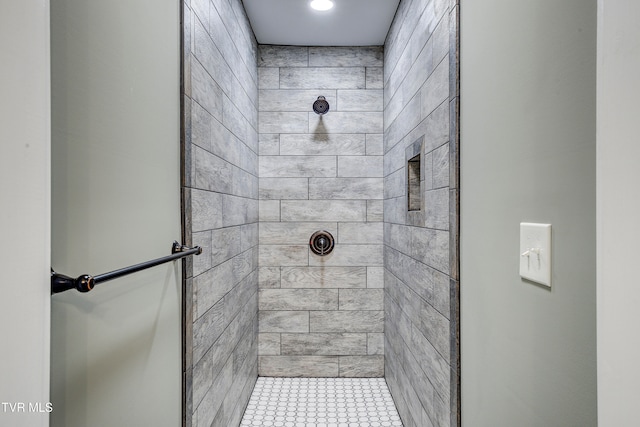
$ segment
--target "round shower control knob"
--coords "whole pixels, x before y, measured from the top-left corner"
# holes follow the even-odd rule
[[[329,254],[333,250],[334,246],[334,240],[333,236],[329,232],[322,230],[323,231],[318,231],[313,234],[310,239],[310,247],[313,252],[318,255],[323,256]]]

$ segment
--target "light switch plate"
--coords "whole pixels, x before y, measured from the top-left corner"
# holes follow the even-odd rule
[[[524,223],[520,223],[520,276],[525,279],[550,287],[551,287],[551,224]]]

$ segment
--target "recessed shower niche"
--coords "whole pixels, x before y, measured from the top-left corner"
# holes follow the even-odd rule
[[[421,167],[421,156],[419,153],[407,161],[407,184],[408,206],[408,211],[420,211],[422,206],[421,187],[422,178]]]
[[[423,143],[424,137],[422,136],[416,140],[405,149],[406,169],[407,220],[409,224],[419,226],[424,225],[425,199],[425,169],[427,166],[423,154],[424,150]]]

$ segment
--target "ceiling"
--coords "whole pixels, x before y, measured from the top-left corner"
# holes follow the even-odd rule
[[[322,12],[311,9],[309,5],[310,0],[242,0],[258,42],[262,44],[315,46],[360,46],[383,45],[400,0],[334,0],[334,7],[328,11]]]

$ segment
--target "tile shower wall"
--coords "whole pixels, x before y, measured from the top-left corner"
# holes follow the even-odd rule
[[[257,377],[258,228],[258,134],[257,45],[240,0],[189,0],[183,4],[184,78],[183,192],[186,242],[203,247],[204,252],[187,264],[185,298],[185,426],[230,426],[239,424]]]
[[[458,2],[454,0],[402,0],[385,43],[384,94],[384,205],[385,375],[404,424],[408,426],[459,426],[458,264],[457,121],[457,30]],[[416,180],[418,200],[412,200],[412,211],[408,210],[408,178],[407,161],[420,154],[420,182]]]
[[[263,376],[352,377],[379,377],[384,375],[383,300],[383,79],[383,47],[309,47],[260,45],[258,57],[259,89],[259,194],[260,202],[259,253],[259,374]],[[308,247],[309,238],[316,230],[326,230],[333,234],[336,244],[334,252],[323,257],[313,254]],[[319,95],[325,96],[330,105],[329,113],[321,117],[312,112],[312,105]]]

